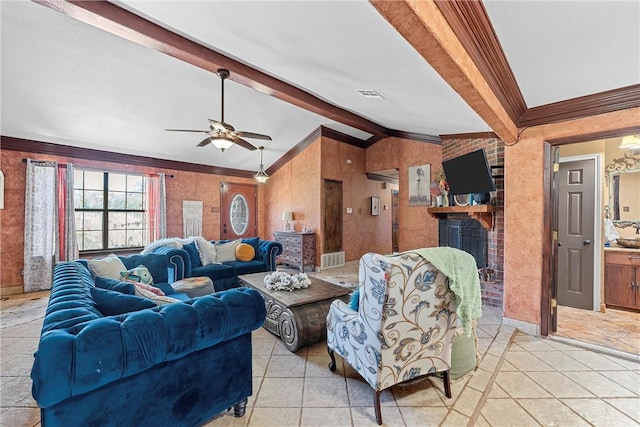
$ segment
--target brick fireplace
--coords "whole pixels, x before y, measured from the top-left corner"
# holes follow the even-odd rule
[[[483,304],[502,308],[504,292],[503,279],[504,245],[504,178],[494,178],[497,190],[492,196],[491,203],[494,207],[493,229],[487,231],[487,273],[481,282]],[[493,138],[457,139],[444,139],[442,144],[443,160],[448,160],[479,149],[484,148],[489,166],[504,166],[504,144],[499,138]],[[503,169],[494,169],[493,175],[503,175]]]

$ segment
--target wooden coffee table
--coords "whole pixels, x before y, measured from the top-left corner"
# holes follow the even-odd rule
[[[348,302],[350,290],[310,276],[311,284],[308,288],[291,291],[267,289],[263,282],[264,278],[268,273],[256,273],[238,276],[242,285],[259,291],[264,298],[267,312],[264,327],[271,332],[280,337],[285,346],[289,351],[294,352],[303,347],[326,339],[326,318],[329,307],[333,300],[338,299]]]

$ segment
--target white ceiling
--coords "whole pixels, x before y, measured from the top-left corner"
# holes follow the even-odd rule
[[[196,148],[205,135],[164,132],[165,128],[207,129],[207,118],[220,119],[220,81],[216,75],[78,21],[46,7],[26,1],[1,1],[1,135],[244,170],[257,170],[260,155],[235,146],[222,154],[211,146]],[[388,128],[431,135],[487,131],[487,126],[367,1],[124,1],[117,4],[176,32]],[[485,1],[484,3],[529,108],[535,106],[640,83],[640,1]],[[274,141],[265,143],[264,162],[267,168],[321,124],[364,140],[371,135],[299,108],[229,80],[225,84],[225,120],[239,130],[270,134]],[[375,89],[385,99],[369,99],[356,92],[360,89]]]

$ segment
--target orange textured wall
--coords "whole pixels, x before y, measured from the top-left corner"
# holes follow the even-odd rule
[[[182,237],[183,228],[182,221],[182,200],[203,200],[203,236],[208,239],[215,239],[219,238],[220,214],[212,212],[214,207],[220,208],[220,193],[219,186],[221,182],[234,182],[256,184],[253,179],[232,177],[176,170],[160,170],[153,168],[48,155],[17,151],[3,150],[0,153],[0,164],[5,176],[5,209],[0,211],[0,261],[2,268],[0,279],[0,294],[21,293],[23,288],[21,273],[23,266],[24,238],[24,208],[26,163],[22,162],[23,158],[57,161],[63,163],[73,163],[76,167],[80,167],[138,173],[159,173],[174,174],[173,178],[166,178],[167,206],[167,235]],[[258,218],[263,217],[259,202]]]
[[[292,211],[294,219],[292,226],[294,230],[301,231],[305,226],[313,229],[316,235],[316,241],[321,241],[321,214],[319,206],[321,206],[321,143],[318,139],[275,172],[265,184],[261,186],[260,192],[264,205],[264,217],[261,222],[264,226],[264,237],[272,240],[274,231],[283,230],[282,211]],[[320,265],[318,256],[316,265]]]
[[[366,175],[366,150],[328,138],[322,137],[322,179],[328,179],[342,181],[343,185],[343,248],[347,261],[357,260],[366,252],[391,253],[392,249],[391,240],[391,189],[385,189],[382,182],[369,180]],[[371,196],[380,197],[380,215],[376,216],[371,215]],[[352,208],[352,213],[346,213],[347,208]]]
[[[540,325],[541,313],[541,297],[543,286],[551,286],[542,275],[542,263],[550,263],[551,259],[543,259],[543,244],[551,237],[542,235],[544,219],[544,197],[549,196],[543,182],[545,141],[559,138],[576,136],[605,131],[611,131],[640,125],[640,108],[627,110],[537,127],[524,130],[518,143],[505,149],[505,240],[504,277],[505,296],[504,313],[505,317]]]
[[[431,164],[431,180],[433,180],[442,163],[442,147],[438,145],[406,139],[391,137],[378,142],[366,150],[366,170],[370,172],[395,168],[399,170],[399,234],[398,238],[399,250],[403,251],[416,248],[438,246],[438,221],[429,215],[426,207],[409,207],[408,202],[408,167],[426,164]]]

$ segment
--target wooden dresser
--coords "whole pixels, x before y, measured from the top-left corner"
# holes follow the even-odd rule
[[[282,253],[278,256],[278,262],[286,265],[298,267],[302,273],[306,267],[311,267],[312,272],[314,270],[315,258],[315,233],[292,232],[276,231],[274,234],[274,239],[282,244],[283,249]]]
[[[605,250],[605,303],[607,307],[620,307],[640,311],[640,250]]]

